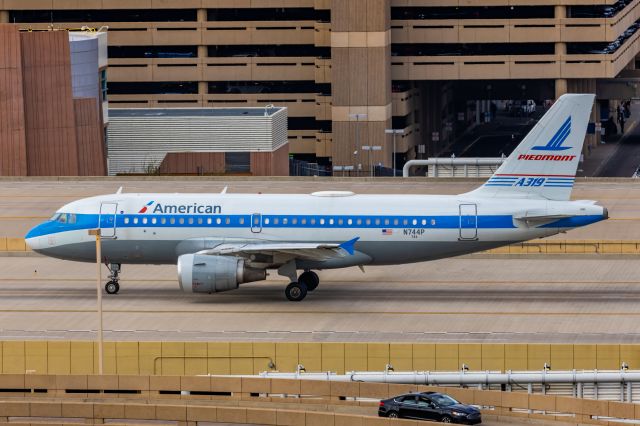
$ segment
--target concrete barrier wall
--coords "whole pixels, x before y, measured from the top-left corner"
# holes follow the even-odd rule
[[[153,375],[248,374],[255,374],[265,371],[293,372],[300,363],[310,372],[332,371],[341,374],[350,371],[383,371],[386,364],[392,364],[396,371],[458,371],[463,363],[475,371],[541,370],[546,362],[555,370],[585,369],[618,370],[623,361],[632,369],[640,369],[640,345],[596,344],[459,344],[397,343],[298,343],[246,342],[104,342],[104,370],[106,374]],[[97,344],[89,341],[0,341],[0,374],[93,374],[98,372],[97,359]]]
[[[10,418],[51,417],[98,419],[172,420],[181,422],[212,421],[235,423],[257,423],[270,425],[397,424],[383,418],[378,422],[362,416],[348,416],[331,412],[336,410],[336,406],[369,407],[372,415],[377,413],[377,402],[357,401],[358,398],[381,399],[408,392],[432,390],[446,392],[464,403],[482,406],[485,415],[524,417],[567,421],[576,424],[586,422],[590,424],[615,424],[613,420],[640,420],[640,405],[600,400],[590,400],[550,395],[537,395],[468,389],[351,382],[347,383],[315,381],[253,378],[215,377],[99,376],[0,375],[0,390],[5,397],[0,403],[0,423]],[[276,403],[292,402],[300,406],[298,410],[270,409],[247,408],[241,405],[251,400]],[[103,398],[105,402],[84,402],[88,396],[94,400]],[[211,406],[224,402],[235,402],[235,405]],[[120,398],[130,399],[125,405]],[[598,417],[613,418],[599,421]]]
[[[640,254],[640,241],[634,240],[569,240],[547,239],[545,240],[532,240],[527,242],[515,244],[486,251],[481,253],[488,254]],[[20,252],[31,251],[25,242],[23,238],[0,237],[0,252]]]

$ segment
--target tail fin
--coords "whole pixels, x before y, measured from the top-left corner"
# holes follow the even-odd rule
[[[595,96],[591,94],[565,94],[560,97],[528,134],[490,179],[481,187],[467,194],[479,197],[524,198],[533,198],[555,200],[569,200],[573,186],[590,115]]]

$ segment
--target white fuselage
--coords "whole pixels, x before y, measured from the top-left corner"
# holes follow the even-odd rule
[[[57,213],[67,216],[62,224],[59,218],[36,227],[27,236],[27,242],[35,250],[51,256],[78,261],[96,261],[93,246],[96,239],[87,232],[100,224],[103,237],[103,255],[108,262],[123,263],[174,264],[180,255],[210,249],[224,243],[301,242],[341,243],[358,237],[355,255],[344,259],[304,265],[318,269],[365,264],[394,264],[414,262],[453,256],[546,236],[606,219],[606,209],[591,202],[488,198],[474,198],[466,196],[360,195],[347,193],[318,193],[313,195],[213,194],[115,194],[79,200],[62,207]],[[549,220],[531,222],[525,219],[530,215],[549,215]]]

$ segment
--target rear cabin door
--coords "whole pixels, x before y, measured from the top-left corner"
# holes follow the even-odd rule
[[[477,204],[459,204],[459,240],[477,240],[477,230],[478,226],[477,213]]]
[[[116,238],[116,223],[117,207],[117,203],[109,202],[103,202],[100,207],[99,224],[101,233],[101,237],[106,238]]]

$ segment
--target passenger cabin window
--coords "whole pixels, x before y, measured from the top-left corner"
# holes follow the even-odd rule
[[[136,224],[138,224],[138,218],[137,217],[133,219],[133,223]]]
[[[153,220],[151,221],[153,225],[154,223],[154,226],[157,222],[157,219],[155,217],[151,219]]]
[[[163,225],[167,223],[167,222],[166,218],[162,218],[161,220],[161,224],[163,224]]]
[[[180,218],[179,220],[179,224],[184,224],[185,222],[184,218]]]
[[[267,225],[270,223],[270,219],[269,218],[265,218],[264,220],[264,224]]]
[[[207,219],[207,224],[210,225],[212,224],[212,219],[210,218]]]
[[[148,221],[147,218],[143,218],[142,221],[143,224],[147,224]]]
[[[124,217],[124,222],[125,224],[129,224],[129,220],[130,221],[128,217],[126,217],[125,219]]]
[[[189,218],[188,221],[189,224],[193,224],[194,223],[194,219],[193,218]]]

